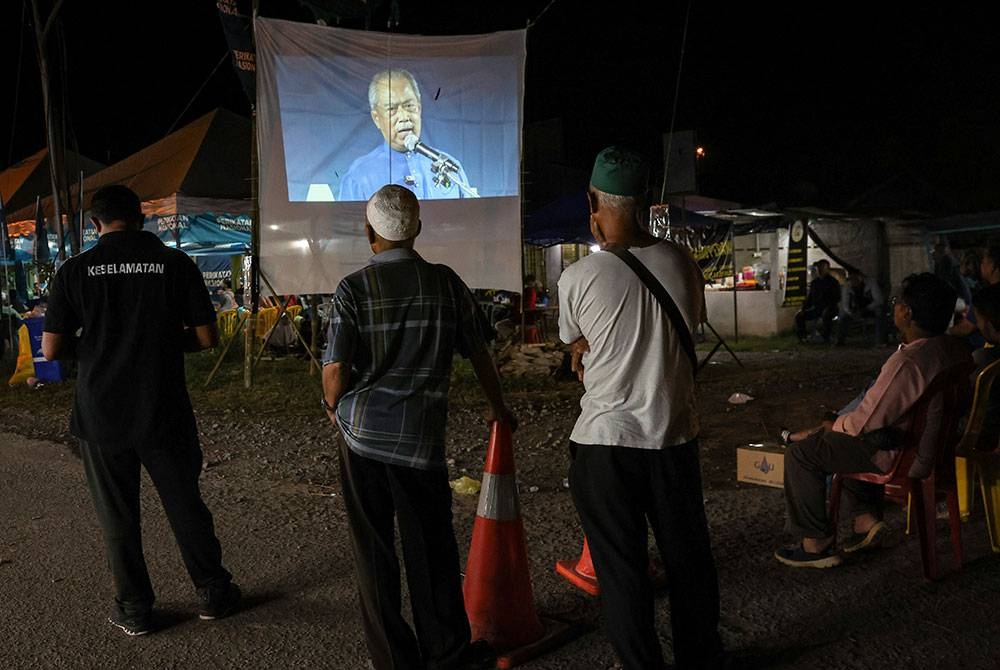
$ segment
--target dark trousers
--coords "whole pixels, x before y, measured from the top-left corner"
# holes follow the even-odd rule
[[[117,590],[116,600],[126,612],[145,612],[153,606],[154,594],[143,553],[140,512],[140,466],[145,468],[158,493],[191,580],[198,590],[224,588],[230,583],[231,575],[222,565],[220,544],[215,534],[212,516],[201,497],[198,481],[202,465],[202,452],[197,442],[176,444],[166,448],[112,450],[90,442],[80,441],[81,451],[87,481],[104,538],[107,558]]]
[[[795,314],[795,324],[797,337],[801,341],[807,339],[807,322],[816,319],[821,319],[820,333],[825,342],[829,342],[831,338],[833,321],[838,312],[837,304],[824,308],[813,306],[805,308]]]
[[[723,651],[719,632],[719,589],[704,508],[697,440],[657,451],[614,446],[570,444],[573,456],[569,476],[571,493],[587,538],[601,592],[603,618],[608,635],[625,670],[652,670],[665,667],[655,627],[654,596],[648,573],[648,525],[652,529],[667,575],[675,660],[677,668],[702,668]]]
[[[787,515],[786,530],[806,538],[820,539],[830,536],[827,507],[827,475],[831,473],[880,472],[871,460],[879,447],[844,433],[831,431],[818,434],[808,439],[788,446],[785,456],[784,481]],[[866,512],[882,518],[882,486],[850,479],[843,479],[843,489],[849,508],[855,516]]]
[[[445,471],[428,471],[383,463],[357,455],[340,439],[340,475],[355,556],[363,623],[369,651],[375,670],[457,668],[469,645],[471,632],[464,606],[457,545],[452,524],[452,495]],[[401,579],[399,562],[395,551],[394,518],[398,523],[415,633],[401,614]]]

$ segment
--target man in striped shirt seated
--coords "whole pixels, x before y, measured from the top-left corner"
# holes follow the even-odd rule
[[[365,633],[374,668],[460,668],[495,667],[495,656],[484,641],[473,643],[463,601],[458,551],[452,524],[451,497],[444,451],[450,376],[455,352],[469,358],[489,404],[488,420],[503,420],[515,428],[516,422],[505,402],[472,294],[452,268],[425,262],[412,247],[421,227],[418,202],[412,191],[397,185],[386,185],[369,199],[366,209],[366,232],[374,255],[369,265],[344,278],[336,290],[323,364],[323,404],[332,423],[340,428],[340,478],[353,541]],[[398,521],[416,635],[401,614],[400,575],[393,530],[394,517]]]

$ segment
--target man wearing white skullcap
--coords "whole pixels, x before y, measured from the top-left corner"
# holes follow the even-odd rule
[[[470,642],[471,633],[463,601],[458,551],[452,524],[451,498],[444,446],[448,391],[454,352],[470,359],[489,405],[487,420],[503,420],[516,429],[516,420],[505,404],[497,372],[483,334],[478,309],[468,288],[450,267],[425,261],[412,247],[421,229],[418,200],[410,190],[398,185],[385,185],[368,200],[365,231],[374,254],[370,264],[343,279],[336,290],[323,364],[323,404],[332,423],[340,428],[340,477],[354,547],[365,633],[374,668],[495,668],[495,653],[485,641]],[[393,530],[398,522],[416,634],[400,613],[400,574]]]

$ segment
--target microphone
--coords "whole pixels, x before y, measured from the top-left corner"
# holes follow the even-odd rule
[[[441,168],[447,171],[458,172],[459,167],[450,156],[442,152],[432,148],[421,142],[419,138],[413,134],[409,134],[404,140],[404,144],[408,151],[418,153],[428,158],[434,162],[439,163]]]

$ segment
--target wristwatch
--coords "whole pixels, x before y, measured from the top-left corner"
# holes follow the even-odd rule
[[[335,412],[335,406],[328,404],[325,398],[325,394],[321,394],[321,404],[324,409],[329,412]]]

